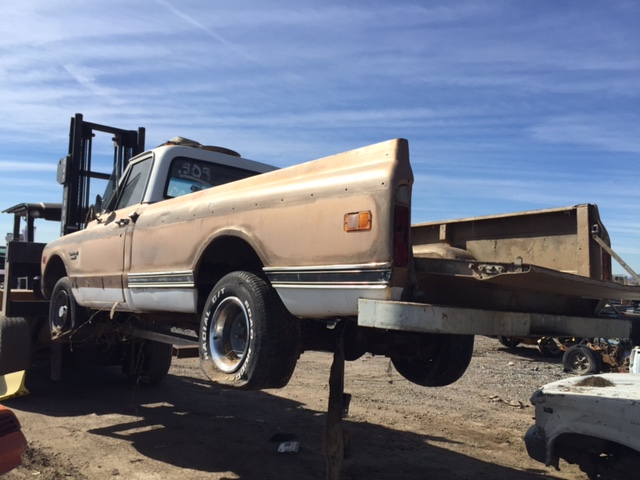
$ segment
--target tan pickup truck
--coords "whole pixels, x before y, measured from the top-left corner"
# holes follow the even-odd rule
[[[161,324],[199,330],[202,367],[212,378],[251,388],[281,387],[288,381],[301,350],[301,319],[319,321],[323,331],[328,321],[357,316],[359,299],[400,300],[410,283],[409,213],[412,179],[406,140],[395,140],[284,169],[240,158],[229,150],[204,147],[180,138],[133,158],[121,181],[84,230],[64,236],[46,245],[42,256],[42,285],[44,294],[51,302],[49,325],[53,340],[72,337],[74,332],[85,327],[90,315],[94,324]]]
[[[52,359],[62,360],[61,348],[70,345],[100,360],[122,363],[126,372],[144,377],[148,383],[159,382],[169,369],[173,346],[197,345],[203,370],[212,380],[243,389],[281,388],[288,382],[300,354],[306,350],[332,351],[340,338],[348,361],[367,353],[388,356],[401,375],[420,386],[440,386],[456,381],[465,371],[472,356],[474,335],[639,337],[634,319],[600,315],[609,298],[640,300],[637,288],[612,283],[610,240],[594,205],[589,205],[411,225],[412,174],[407,140],[397,139],[282,169],[242,158],[232,151],[178,138],[132,157],[119,181],[111,182],[104,199],[97,199],[85,228],[50,242],[42,252],[40,285],[49,317],[28,319],[20,338],[32,338],[36,347],[51,347]],[[22,244],[11,242],[7,269],[14,272],[20,265]],[[10,338],[7,317],[0,322],[0,346]],[[5,316],[21,305],[4,295]],[[7,369],[0,354],[0,373]]]

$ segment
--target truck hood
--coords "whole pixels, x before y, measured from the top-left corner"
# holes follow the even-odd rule
[[[536,426],[540,434],[545,440],[547,452],[552,452],[556,438],[566,434],[577,434],[612,441],[640,452],[640,374],[622,373],[610,373],[597,375],[567,378],[546,385],[534,393],[531,399],[536,411]],[[548,457],[547,464],[552,463]]]

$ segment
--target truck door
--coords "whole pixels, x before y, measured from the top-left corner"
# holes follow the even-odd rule
[[[141,202],[147,185],[153,158],[150,156],[131,165],[112,199],[107,204],[107,210],[112,210],[104,213],[84,231],[85,237],[78,243],[79,257],[82,262],[78,284],[78,300],[85,306],[111,308],[116,302],[126,308],[123,287],[123,275],[133,232],[135,222],[143,209]]]

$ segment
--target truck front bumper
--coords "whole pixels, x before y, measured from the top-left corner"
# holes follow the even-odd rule
[[[547,459],[546,437],[544,431],[540,429],[535,425],[534,425],[529,428],[524,437],[524,440],[528,454],[531,458],[548,466]]]

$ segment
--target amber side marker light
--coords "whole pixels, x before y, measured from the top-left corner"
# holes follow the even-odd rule
[[[344,229],[346,232],[365,231],[370,231],[372,227],[372,215],[370,211],[365,211],[363,212],[354,212],[345,214],[344,219]]]

